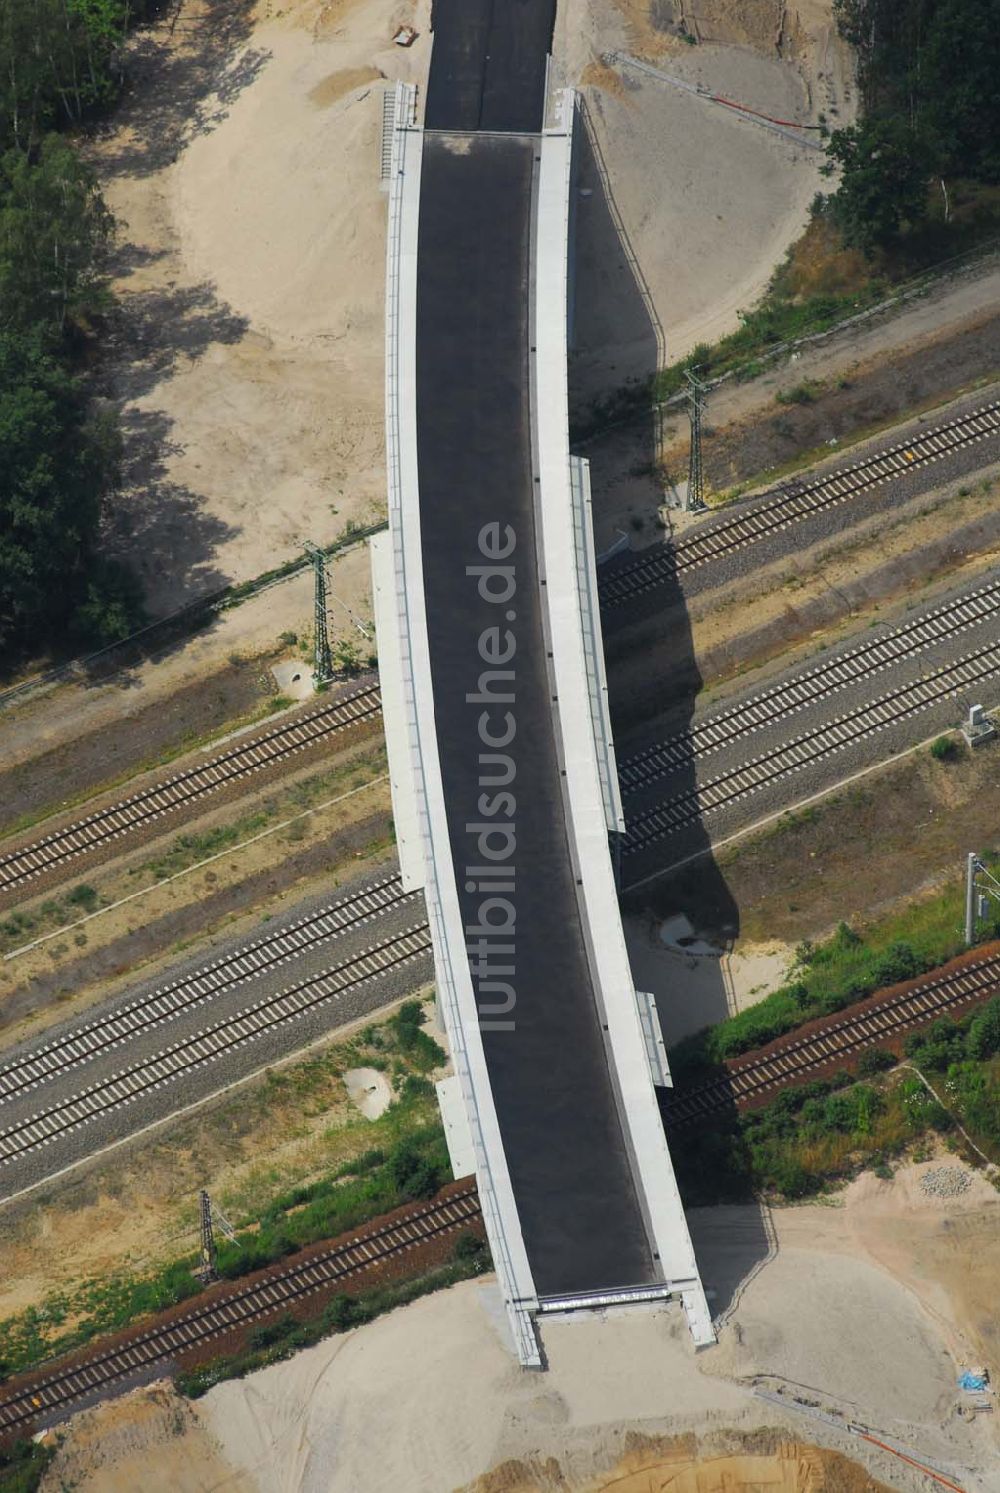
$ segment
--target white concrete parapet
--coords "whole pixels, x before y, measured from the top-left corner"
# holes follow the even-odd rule
[[[534,311],[532,381],[533,415],[539,490],[540,563],[547,608],[557,742],[565,771],[565,812],[588,952],[623,1129],[631,1154],[637,1189],[668,1289],[681,1297],[696,1344],[708,1344],[715,1338],[655,1096],[645,1038],[626,949],[607,838],[607,817],[594,726],[577,562],[577,529],[568,438],[567,342],[568,248],[575,95],[566,89],[559,96],[554,124],[544,132],[541,145],[533,247]]]
[[[396,616],[389,643],[379,633],[380,661],[387,646],[398,649],[400,719],[386,722],[388,732],[400,731],[412,786],[413,815],[423,861],[423,882],[434,953],[438,998],[468,1119],[479,1196],[494,1262],[521,1364],[540,1368],[541,1356],[530,1313],[538,1303],[522,1237],[484,1055],[454,873],[436,735],[422,565],[416,426],[416,295],[422,132],[413,126],[415,89],[398,83],[389,190],[386,292],[386,431],[391,580]]]
[[[574,539],[582,634],[597,758],[608,831],[614,834],[625,834],[625,822],[621,798],[609,705],[598,594],[590,484],[589,463],[585,458],[570,457],[570,474],[573,505]]]
[[[399,637],[392,538],[386,531],[372,537],[369,542],[372,575],[374,614],[379,650],[379,677],[393,810],[393,821],[402,885],[407,892],[424,889],[425,869],[411,764],[413,751],[405,702],[401,641]]]

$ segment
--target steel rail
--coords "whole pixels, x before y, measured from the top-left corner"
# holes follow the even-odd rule
[[[627,565],[602,577],[598,586],[602,611],[609,611],[706,563],[729,556],[792,525],[973,444],[1000,434],[1000,400],[968,414],[937,426],[912,439],[873,454],[838,471],[806,483],[791,482],[733,512],[705,522],[669,543],[647,551]]]
[[[961,689],[995,678],[1000,671],[1000,642],[994,642],[960,660],[940,667],[919,680],[904,686],[789,740],[782,746],[635,815],[628,823],[623,853],[632,855],[651,843],[666,838],[799,771],[949,697]]]
[[[404,892],[399,876],[389,876],[244,946],[172,982],[55,1037],[0,1064],[0,1107],[50,1080],[97,1059],[122,1044],[149,1033],[156,1026],[174,1020],[246,981],[270,972],[285,963],[412,902],[417,894]]]
[[[479,1220],[482,1215],[474,1183],[445,1197],[414,1206],[404,1215],[351,1238],[333,1241],[327,1250],[272,1268],[200,1303],[169,1322],[134,1333],[126,1341],[97,1352],[82,1362],[52,1366],[0,1401],[0,1435],[7,1434],[157,1364],[172,1366],[179,1356],[289,1308],[310,1295]]]
[[[622,793],[631,793],[725,747],[811,705],[890,668],[922,652],[1000,615],[1000,579],[953,599],[895,629],[874,638],[758,692],[743,701],[642,750],[618,765]]]
[[[146,1057],[36,1113],[0,1130],[0,1167],[21,1160],[91,1122],[146,1097],[165,1084],[172,1083],[207,1064],[214,1063],[276,1029],[309,1015],[328,1002],[339,1000],[366,981],[388,973],[432,951],[428,928],[423,922],[369,948],[332,969],[273,994]]]
[[[0,896],[20,888],[34,878],[105,845],[226,786],[285,759],[363,721],[378,717],[382,713],[379,686],[374,683],[307,713],[292,717],[207,759],[30,843],[0,856]]]
[[[680,1125],[745,1106],[763,1094],[800,1082],[804,1077],[887,1039],[894,1039],[941,1016],[989,998],[1000,989],[1000,954],[992,954],[980,960],[895,993],[859,1012],[845,1012],[814,1031],[795,1040],[778,1039],[761,1053],[731,1060],[727,1075],[671,1098],[667,1111],[668,1125]]]

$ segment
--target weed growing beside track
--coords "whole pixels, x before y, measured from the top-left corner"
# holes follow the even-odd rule
[[[693,1083],[713,1074],[725,1061],[752,1050],[812,1020],[838,1011],[884,987],[920,976],[946,963],[964,949],[964,883],[956,879],[938,893],[857,931],[842,922],[830,938],[819,944],[804,943],[798,948],[796,964],[787,983],[751,1007],[682,1041],[671,1052],[671,1066],[678,1083]],[[981,927],[983,939],[1000,937],[1000,917]],[[995,854],[983,857],[991,866],[997,864]]]
[[[245,1349],[235,1354],[222,1355],[190,1371],[181,1371],[174,1380],[179,1391],[192,1398],[199,1397],[220,1381],[243,1376],[258,1369],[280,1361],[330,1335],[364,1325],[387,1312],[410,1303],[429,1293],[480,1275],[492,1267],[487,1244],[471,1233],[458,1236],[451,1261],[409,1280],[398,1282],[354,1296],[342,1293],[332,1298],[318,1315],[303,1322],[290,1314],[252,1330]]]
[[[739,1200],[763,1192],[794,1200],[814,1194],[870,1165],[880,1175],[890,1175],[889,1160],[937,1133],[958,1151],[963,1149],[956,1120],[985,1154],[1000,1162],[1000,996],[996,998],[959,1021],[944,1017],[903,1040],[908,1064],[896,1068],[894,1056],[875,1049],[863,1054],[853,1070],[782,1091],[768,1106],[741,1115],[734,1111],[685,1132],[684,1144],[673,1151],[680,1184],[687,1206]]]
[[[0,1446],[0,1493],[35,1493],[47,1468],[55,1455],[56,1447],[37,1444],[29,1439],[19,1439],[6,1446]]]

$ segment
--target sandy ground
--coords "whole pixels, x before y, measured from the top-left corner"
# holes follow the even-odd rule
[[[384,80],[424,78],[430,49],[425,0],[299,0],[291,6],[221,7],[217,0],[183,0],[177,12],[134,44],[134,92],[95,154],[110,205],[122,225],[116,289],[121,297],[109,391],[123,407],[127,480],[113,525],[113,546],[140,570],[155,614],[227,580],[247,578],[292,552],[304,538],[329,539],[350,519],[368,518],[384,506],[382,411],[382,315],[385,207],[376,164]],[[627,238],[651,293],[657,331],[619,267],[605,231],[603,191],[579,202],[581,278],[600,284],[578,319],[583,383],[593,390],[615,384],[732,327],[739,307],[752,303],[805,218],[820,157],[675,89],[603,71],[598,58],[612,46],[667,56],[672,72],[784,117],[813,118],[820,106],[850,111],[850,87],[841,49],[832,43],[829,8],[818,0],[776,29],[769,13],[752,22],[727,0],[705,0],[700,48],[685,48],[669,30],[655,32],[606,0],[572,0],[560,8],[557,72],[585,89]],[[421,33],[409,52],[391,46],[391,32],[405,19]]]
[[[474,1281],[418,1302],[356,1332],[331,1338],[286,1363],[211,1390],[184,1422],[140,1463],[124,1462],[144,1489],[253,1489],[263,1493],[436,1493],[472,1484],[490,1469],[507,1469],[476,1489],[508,1490],[678,1487],[696,1493],[765,1488],[811,1492],[834,1487],[926,1489],[926,1479],[901,1461],[807,1415],[808,1406],[855,1421],[933,1461],[970,1493],[996,1493],[996,1426],[961,1414],[957,1369],[981,1359],[998,1368],[993,1284],[1000,1265],[1000,1198],[978,1175],[967,1193],[946,1203],[923,1196],[917,1182],[927,1163],[902,1169],[890,1184],[864,1176],[831,1202],[780,1210],[765,1218],[756,1207],[698,1210],[690,1222],[720,1325],[720,1344],[695,1356],[680,1314],[673,1309],[546,1325],[547,1374],[520,1372],[504,1344],[495,1286]],[[773,1462],[727,1467],[727,1478],[625,1483],[622,1468],[656,1437],[697,1436],[719,1453],[722,1430],[749,1432],[769,1425],[787,1439],[840,1449],[869,1470],[868,1482],[790,1480]],[[73,1486],[109,1492],[131,1486],[108,1468]],[[191,1481],[192,1443],[205,1447],[215,1481]],[[84,1447],[105,1444],[113,1462],[116,1440],[101,1443],[85,1417]],[[784,1406],[759,1398],[754,1388],[784,1393]],[[675,1442],[668,1461],[693,1450]],[[127,1419],[124,1405],[99,1413]]]
[[[134,1493],[140,1489],[152,1489],[158,1477],[164,1493],[168,1493],[258,1493],[255,1482],[229,1468],[218,1445],[202,1432],[196,1411],[164,1382],[109,1406],[80,1415],[74,1423],[71,1443],[60,1448],[57,1458],[42,1480],[43,1493],[61,1493],[70,1488],[76,1493]],[[155,1457],[156,1471],[151,1468],[150,1459]]]
[[[691,47],[649,21],[673,7],[574,0],[562,8],[556,58],[567,81],[581,84],[607,178],[605,190],[585,164],[577,210],[577,297],[572,375],[574,403],[581,404],[736,328],[738,311],[757,301],[780,258],[805,225],[809,204],[824,180],[818,174],[821,155],[665,83],[603,61],[612,50],[642,55],[673,75],[776,117],[813,123],[822,109],[848,117],[854,107],[849,60],[834,36],[829,5],[813,3],[796,14],[796,44],[776,45],[781,7],[733,5],[717,0],[703,46]],[[613,195],[614,232],[604,196]]]
[[[205,1420],[237,1467],[250,1471],[266,1489],[438,1490],[470,1479],[494,1464],[529,1453],[554,1456],[570,1479],[597,1472],[600,1458],[618,1452],[626,1427],[662,1433],[781,1421],[781,1413],[746,1393],[750,1381],[808,1387],[815,1402],[850,1414],[954,1468],[987,1466],[994,1447],[986,1426],[956,1419],[955,1363],[996,1352],[996,1336],[983,1337],[981,1318],[991,1311],[988,1281],[1000,1264],[1000,1198],[979,1178],[962,1198],[945,1205],[918,1192],[918,1166],[886,1185],[866,1176],[848,1190],[839,1207],[814,1206],[777,1211],[769,1222],[755,1208],[706,1210],[691,1219],[705,1277],[724,1322],[719,1346],[695,1356],[678,1314],[624,1316],[602,1322],[552,1324],[544,1333],[550,1368],[543,1378],[521,1374],[509,1361],[484,1306],[485,1288],[474,1283],[417,1304],[349,1338],[332,1339],[291,1364],[215,1390],[203,1403]],[[908,1487],[906,1470],[868,1453],[861,1460],[892,1486]],[[390,1414],[397,1432],[373,1469],[370,1447]],[[799,1420],[798,1434],[821,1429],[815,1421]],[[972,1476],[968,1488],[991,1486]]]
[[[351,1101],[366,1119],[377,1119],[389,1106],[393,1097],[391,1084],[384,1073],[369,1066],[350,1070],[344,1074],[344,1083]]]
[[[115,514],[114,545],[141,573],[154,615],[224,582],[251,577],[292,553],[305,537],[327,542],[351,519],[369,519],[383,508],[382,316],[385,209],[377,167],[383,78],[422,76],[428,55],[427,22],[404,0],[341,0],[231,8],[210,0],[183,0],[178,12],[136,40],[133,93],[96,157],[109,205],[122,224],[117,290],[121,298],[111,390],[123,407],[127,482]],[[410,52],[391,46],[391,33],[402,19],[415,20],[423,35]]]
[[[77,1417],[71,1439],[63,1445],[42,1485],[42,1493],[61,1493],[70,1486],[78,1493],[133,1493],[138,1486],[147,1487],[152,1455],[173,1493],[262,1493],[259,1481],[227,1464],[221,1444],[203,1426],[192,1407],[179,1399],[166,1382],[131,1394],[118,1403]],[[675,1437],[631,1436],[622,1460],[595,1479],[586,1476],[587,1493],[614,1488],[615,1493],[646,1493],[669,1486],[670,1493],[889,1493],[885,1486],[839,1453],[782,1438],[775,1431],[722,1432],[700,1440],[690,1435]],[[570,1485],[554,1458],[529,1456],[506,1459],[460,1493],[567,1493],[585,1486],[574,1478]]]

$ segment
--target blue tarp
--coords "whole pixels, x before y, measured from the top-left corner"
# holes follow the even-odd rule
[[[961,1389],[972,1392],[982,1391],[986,1389],[988,1380],[985,1375],[972,1373],[967,1371],[962,1374],[958,1380],[958,1385]]]

